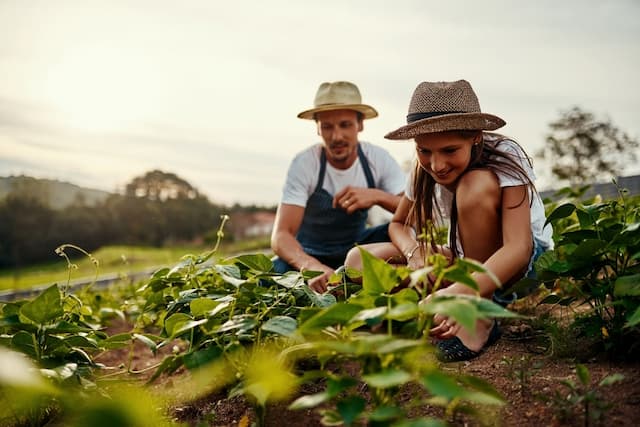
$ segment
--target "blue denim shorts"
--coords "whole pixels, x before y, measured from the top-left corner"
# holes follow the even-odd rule
[[[548,248],[538,239],[534,238],[534,245],[531,257],[524,277],[532,279],[536,279],[536,273],[534,267],[535,262]],[[515,292],[504,291],[499,289],[494,292],[493,301],[504,307],[517,300],[518,296]]]

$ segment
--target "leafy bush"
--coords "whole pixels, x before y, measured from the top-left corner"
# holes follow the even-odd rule
[[[578,311],[572,326],[580,335],[589,339],[595,344],[594,350],[602,349],[611,355],[630,357],[640,351],[640,206],[638,198],[626,198],[621,190],[619,200],[600,201],[596,199],[588,203],[570,202],[554,207],[546,220],[554,225],[555,250],[544,253],[537,261],[535,267],[539,281],[545,284],[552,292],[542,303],[576,306]]]

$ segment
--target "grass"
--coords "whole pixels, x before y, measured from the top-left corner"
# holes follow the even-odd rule
[[[157,267],[171,266],[178,262],[185,254],[198,254],[211,249],[213,246],[177,246],[160,248],[141,246],[106,246],[97,250],[91,254],[98,262],[98,276],[117,274],[124,276]],[[69,269],[66,260],[62,257],[58,257],[56,261],[34,265],[18,269],[10,269],[0,270],[0,290],[21,289],[56,283],[63,284],[69,279]],[[68,247],[65,251],[77,268],[71,269],[71,281],[84,280],[92,280],[96,275],[96,267],[88,257]],[[241,252],[263,250],[269,247],[268,238],[221,244],[217,255],[222,257]]]

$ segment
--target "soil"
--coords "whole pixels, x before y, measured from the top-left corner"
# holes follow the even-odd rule
[[[550,354],[548,345],[532,332],[529,323],[518,320],[502,321],[503,335],[499,341],[471,361],[443,365],[443,369],[451,369],[487,380],[502,394],[506,401],[505,406],[479,408],[479,417],[446,420],[452,425],[461,426],[487,425],[536,427],[543,426],[637,426],[640,415],[640,362],[613,362],[596,356],[582,362],[590,372],[592,385],[597,385],[604,377],[616,373],[624,375],[624,379],[612,385],[598,388],[600,395],[599,401],[609,403],[611,407],[600,420],[590,420],[586,424],[583,409],[575,408],[563,415],[559,410],[568,406],[543,400],[557,393],[566,398],[568,389],[560,383],[565,380],[577,381],[575,373],[576,359],[563,359]],[[182,389],[181,384],[190,374],[182,368],[170,375],[163,375],[153,383],[152,388],[159,391],[174,390],[174,398],[167,408],[167,415],[175,421],[191,426],[249,426],[257,418],[251,406],[242,396],[228,397],[227,392],[219,391],[193,399],[189,399],[189,390]],[[266,426],[300,426],[309,427],[322,425],[318,408],[304,411],[287,410],[288,402],[268,406],[265,421]],[[152,367],[173,351],[173,346],[167,346],[155,356],[140,343],[136,343],[130,365],[134,371]],[[109,366],[117,366],[128,362],[129,349],[121,349],[105,353],[97,360]],[[441,409],[427,406],[414,409],[412,416],[433,416],[446,419]],[[291,401],[302,395],[317,393],[324,390],[322,382],[302,385]],[[407,385],[399,391],[400,399],[408,401],[423,390],[416,385]],[[109,333],[127,331],[127,324],[116,322],[110,326]],[[153,374],[152,368],[135,376],[143,382]],[[177,349],[183,349],[184,343],[176,341]],[[357,365],[347,368],[357,370]],[[523,374],[518,381],[517,373]]]

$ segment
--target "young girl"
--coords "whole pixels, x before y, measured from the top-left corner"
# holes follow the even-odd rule
[[[449,221],[449,247],[433,247],[449,258],[466,257],[479,261],[500,280],[504,289],[531,272],[534,260],[543,252],[553,246],[551,226],[545,227],[544,206],[534,186],[535,177],[529,157],[517,143],[507,137],[489,132],[504,126],[505,122],[499,117],[481,112],[478,100],[468,81],[460,80],[453,82],[421,82],[415,90],[410,103],[407,124],[384,136],[392,140],[414,139],[417,156],[416,166],[389,228],[392,243],[382,243],[364,246],[366,250],[383,259],[400,259],[413,269],[424,267],[426,248],[424,242],[416,238],[416,230],[421,232],[430,220],[438,227]],[[449,318],[436,314],[430,334],[436,338],[441,358],[446,361],[468,360],[479,355],[484,348],[497,340],[500,334],[494,321],[478,321],[475,331],[466,330]],[[481,297],[492,298],[497,286],[486,273],[474,273]],[[453,283],[437,291],[438,295],[475,294],[472,289],[462,283]],[[347,266],[361,269],[360,252],[352,250],[347,258]]]

